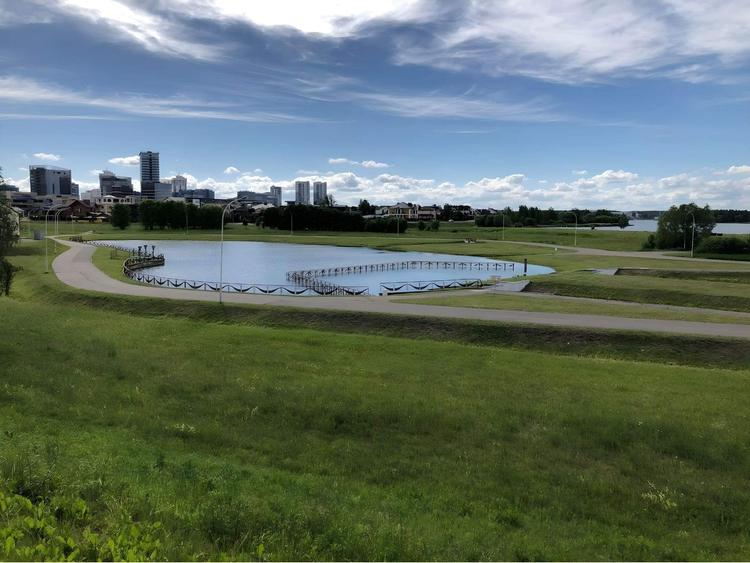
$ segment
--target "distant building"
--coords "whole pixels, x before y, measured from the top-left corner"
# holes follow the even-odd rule
[[[244,204],[249,205],[270,205],[274,206],[279,205],[281,195],[280,192],[274,192],[272,187],[272,191],[261,193],[262,192],[246,191],[237,191],[237,197],[242,199]]]
[[[80,198],[83,200],[93,201],[97,198],[102,197],[101,189],[95,188],[82,193]]]
[[[187,178],[183,176],[178,174],[173,178],[169,181],[172,185],[172,192],[175,196],[183,193],[187,191]]]
[[[101,197],[108,196],[125,197],[133,194],[132,178],[128,177],[115,175],[112,171],[104,170],[99,175],[99,188]]]
[[[172,196],[172,183],[156,182],[153,186],[154,195],[154,199],[158,201],[164,200]]]
[[[160,182],[159,152],[144,151],[139,153],[141,174],[141,191],[143,200],[149,200],[164,199],[170,196],[172,191],[172,185]],[[164,185],[169,186],[169,194],[163,195]],[[157,197],[157,190],[159,194],[161,197]]]
[[[327,182],[321,181],[317,181],[313,183],[313,201],[314,205],[321,205],[327,202]]]
[[[80,197],[80,191],[79,184],[74,182],[71,182],[71,196],[78,198]]]
[[[96,198],[92,201],[97,211],[110,215],[112,214],[112,209],[116,204],[133,205],[138,205],[137,197],[131,196],[120,197],[111,195],[107,195]]]
[[[274,205],[278,207],[282,206],[282,188],[278,186],[271,186],[270,191],[270,193],[274,195],[275,200]]]
[[[418,207],[416,211],[418,220],[427,221],[437,220],[442,210],[439,206],[433,205],[431,206],[422,206]]]
[[[29,165],[30,187],[30,191],[35,194],[44,196],[49,195],[72,195],[71,170],[48,165]]]
[[[141,182],[160,182],[160,175],[159,152],[144,151],[139,153],[141,174]]]
[[[298,204],[308,205],[310,202],[310,181],[295,181],[295,203]]]
[[[401,202],[400,202],[395,205],[387,207],[387,215],[390,217],[394,217],[399,219],[412,220],[416,220],[418,216],[418,206]]]
[[[215,199],[215,194],[214,190],[205,188],[201,189],[182,190],[180,193],[181,196],[187,199],[192,199],[211,200]]]

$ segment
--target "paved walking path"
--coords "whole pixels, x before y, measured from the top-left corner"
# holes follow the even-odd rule
[[[304,309],[321,309],[358,312],[378,313],[461,319],[596,329],[608,329],[690,334],[750,339],[750,325],[742,325],[588,315],[435,306],[405,303],[385,297],[290,297],[246,294],[224,293],[224,301],[230,303],[283,306]],[[138,284],[130,284],[111,278],[96,267],[91,260],[95,247],[62,239],[57,240],[71,248],[58,256],[53,263],[53,271],[63,283],[79,289],[116,294],[183,300],[218,302],[218,293],[212,292],[162,288]]]

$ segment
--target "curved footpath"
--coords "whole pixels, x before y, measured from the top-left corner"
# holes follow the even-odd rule
[[[750,325],[742,325],[588,315],[435,306],[405,303],[382,296],[354,297],[290,297],[249,294],[224,293],[224,302],[260,305],[271,305],[305,309],[319,309],[460,319],[597,329],[630,330],[750,339]],[[58,278],[65,284],[78,289],[116,294],[170,299],[218,302],[218,294],[214,292],[162,288],[137,284],[130,284],[111,278],[96,267],[91,260],[95,247],[57,238],[60,243],[71,247],[54,260],[53,269]]]

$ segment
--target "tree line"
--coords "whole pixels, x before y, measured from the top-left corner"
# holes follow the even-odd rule
[[[284,230],[344,231],[357,232],[405,232],[408,227],[407,220],[391,218],[383,218],[365,219],[361,213],[346,211],[330,207],[306,205],[290,205],[283,207],[272,207],[265,210],[257,223],[261,227]]]
[[[217,229],[221,228],[223,210],[220,206],[212,205],[197,206],[176,201],[159,201],[147,200],[136,206],[117,204],[113,206],[111,221],[112,225],[121,229],[125,229],[134,221],[140,221],[144,229],[151,230],[156,228],[163,229]]]
[[[624,229],[629,223],[628,219],[623,213],[617,213],[604,209],[592,211],[585,209],[573,209],[569,211],[558,211],[552,208],[546,209],[521,205],[516,212],[507,206],[502,212],[481,214],[475,217],[475,224],[479,227],[520,227],[537,226],[572,225],[576,222],[580,225],[617,225]]]

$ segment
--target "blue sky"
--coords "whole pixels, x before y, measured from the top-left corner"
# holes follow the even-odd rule
[[[209,187],[226,197],[241,189],[265,189],[273,183],[288,187],[296,178],[325,179],[338,202],[355,203],[362,197],[374,202],[467,203],[479,206],[529,205],[659,209],[689,200],[718,207],[750,207],[750,93],[750,13],[745,0],[611,0],[537,0],[533,2],[391,1],[248,2],[228,0],[129,1],[124,0],[0,0],[0,162],[9,181],[27,187],[29,163],[48,163],[71,168],[83,190],[97,186],[96,171],[106,169],[138,178],[135,156],[141,150],[160,151],[163,177],[183,172],[193,187]]]

